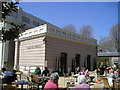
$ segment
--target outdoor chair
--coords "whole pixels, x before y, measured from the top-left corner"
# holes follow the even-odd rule
[[[17,87],[15,86],[9,85],[5,84],[7,85],[3,85],[3,89],[1,90],[17,90]]]
[[[39,78],[38,79],[38,75],[34,74],[31,74],[31,81],[33,84],[33,88],[34,86],[37,87],[39,90],[39,87],[41,84],[43,89],[43,83],[45,82],[41,82],[43,81]]]
[[[64,76],[64,85],[67,81],[67,83],[70,82],[69,76],[68,73],[65,73]]]
[[[21,71],[17,72],[16,71],[17,77],[18,78],[16,79],[21,80],[21,77],[23,72],[19,72]]]
[[[46,75],[49,77],[52,75],[49,73]]]
[[[32,81],[30,76],[27,76],[27,81],[29,82],[27,86],[27,89],[32,89],[32,87],[34,84]]]
[[[105,76],[99,75],[97,75],[97,80],[103,81],[103,77]]]
[[[74,72],[71,72],[71,76],[74,76]]]
[[[114,90],[118,90],[119,86],[116,79],[113,79],[113,88]]]
[[[108,81],[108,78],[107,77],[103,77],[104,88],[110,88]]]
[[[31,75],[30,74],[29,71],[23,71],[22,76],[22,80],[27,80],[27,77]]]
[[[69,82],[68,84],[67,82],[67,87],[70,88],[74,87],[75,85],[75,83],[73,82]]]
[[[75,82],[75,79],[70,77],[67,72],[66,74],[65,72],[64,77],[64,86],[66,82],[67,86],[70,85],[70,84]]]
[[[70,78],[72,82],[75,82],[74,74],[75,76],[74,72],[71,72],[71,77]]]

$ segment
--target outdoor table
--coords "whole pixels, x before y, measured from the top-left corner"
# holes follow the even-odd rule
[[[92,75],[89,75],[90,79],[90,82],[94,82],[93,79],[96,78]]]
[[[43,79],[50,79],[50,77],[44,77],[40,76],[36,78]]]
[[[102,83],[98,84],[100,83],[96,83],[95,85],[94,83],[94,88],[97,90],[97,88],[100,90],[104,90],[104,84]]]
[[[16,72],[17,76],[21,77],[20,78],[21,81],[21,78],[22,72]]]
[[[73,76],[76,80],[77,83],[77,79],[79,75],[77,74],[73,75]]]
[[[21,85],[21,89],[23,89],[23,86],[26,85],[30,84],[32,82],[26,82],[28,81],[20,80],[22,81],[12,82],[12,85],[17,85],[15,86]]]

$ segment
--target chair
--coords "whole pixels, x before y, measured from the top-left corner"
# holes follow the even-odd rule
[[[113,79],[113,89],[118,90],[119,86],[116,80],[117,79]]]
[[[41,79],[37,77],[39,76],[35,74],[31,74],[31,80],[33,84],[33,86],[37,86],[38,90],[39,88],[39,86],[42,85],[43,87],[43,82],[39,82],[41,81]]]
[[[75,82],[75,79],[70,77],[67,72],[66,74],[65,72],[64,77],[64,86],[66,82],[67,86],[68,86],[72,83]]]
[[[1,90],[17,90],[17,87],[16,86],[8,85],[3,85],[3,89]]]
[[[31,88],[32,90],[32,87],[34,84],[31,79],[32,78],[27,76],[27,81],[29,82],[27,86],[27,89]]]
[[[46,75],[49,77],[52,75],[49,73]]]
[[[103,77],[104,88],[110,88],[108,81],[108,78],[107,77]]]
[[[75,81],[74,74],[75,76],[74,72],[71,72],[71,77],[70,78],[73,83]]]
[[[105,76],[99,75],[97,75],[97,80],[103,81],[103,77]]]
[[[21,71],[17,72],[16,72],[18,80],[21,80],[21,76],[23,72],[19,72]]]
[[[71,72],[71,76],[74,76],[74,72]]]
[[[67,83],[70,82],[69,76],[68,73],[65,73],[64,76],[64,85],[67,81]]]
[[[31,76],[30,75],[29,71],[23,71],[22,75],[22,79],[25,80],[27,80],[27,76]]]
[[[67,84],[67,87],[71,88],[75,86],[75,83],[71,82]]]

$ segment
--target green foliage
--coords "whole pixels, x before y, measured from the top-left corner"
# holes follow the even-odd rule
[[[22,28],[26,25],[18,25],[11,23],[11,28],[7,30],[6,31],[3,27],[2,30],[1,38],[2,42],[6,42],[8,40],[15,40],[13,39],[18,38],[20,33],[24,31],[21,31],[24,29]],[[18,10],[17,6],[15,5],[20,4],[18,2],[14,2],[10,1],[12,2],[2,2],[2,21],[4,21],[8,15],[9,16],[10,16],[12,12],[17,12]]]
[[[8,15],[9,17],[12,12],[17,12],[17,10],[18,10],[16,5],[20,3],[16,2],[15,3],[13,2],[2,2],[2,19],[5,19]]]
[[[7,61],[8,62],[4,62],[4,66],[3,67],[10,71],[14,70],[13,69],[13,62]]]
[[[108,57],[98,57],[98,61],[97,66],[101,65],[100,64],[100,62],[104,62],[104,65],[108,65]]]
[[[11,23],[11,28],[8,30],[2,30],[2,42],[6,42],[8,40],[14,40],[14,39],[19,37],[19,34],[23,32],[23,29],[25,25],[17,25],[13,23]]]

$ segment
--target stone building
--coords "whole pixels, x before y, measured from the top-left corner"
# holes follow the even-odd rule
[[[62,73],[70,72],[71,70],[74,71],[77,66],[78,68],[78,65],[81,69],[86,68],[90,69],[89,70],[94,68],[96,64],[97,50],[97,43],[95,39],[86,37],[79,34],[74,33],[66,31],[55,26],[50,24],[45,24],[40,26],[26,30],[25,32],[21,34],[21,36],[15,43],[15,55],[14,66],[17,67],[19,66],[20,69],[24,66],[29,69],[30,66],[42,66],[42,68],[46,66],[47,66],[51,73],[53,71],[58,71]]]
[[[24,30],[30,29],[31,28],[36,27],[40,25],[48,23],[49,22],[47,22],[32,15],[22,10],[23,9],[19,7],[17,13],[13,12],[12,11],[11,16],[7,17],[4,22],[1,22],[0,20],[0,37],[1,35],[1,29],[4,25],[4,29],[6,30],[10,28],[11,28],[10,22],[11,23],[13,23],[17,25],[24,24],[25,24]],[[2,66],[3,68],[4,62],[9,62],[13,63],[14,61],[14,48],[15,46],[14,41],[9,41],[2,43],[0,40],[0,70]]]

